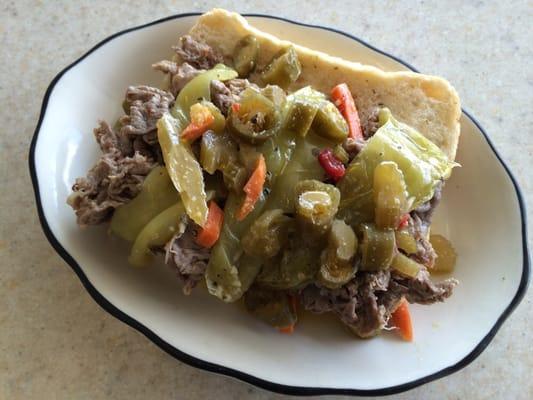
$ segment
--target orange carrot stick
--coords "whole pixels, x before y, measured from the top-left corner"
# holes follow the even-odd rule
[[[345,82],[334,87],[331,92],[331,97],[348,124],[349,130],[348,137],[354,139],[363,139],[363,135],[359,116],[352,94]]]
[[[208,215],[207,220],[204,227],[200,230],[196,238],[196,242],[200,245],[204,247],[209,248],[213,246],[219,238],[223,222],[224,217],[224,213],[217,204],[212,200],[209,205]]]
[[[392,321],[392,325],[399,329],[399,332],[402,338],[407,341],[413,341],[413,330],[411,318],[408,306],[408,302],[403,298],[400,304],[397,309],[393,312],[391,317]]]
[[[245,185],[243,189],[246,195],[241,208],[237,211],[236,218],[239,221],[243,220],[254,208],[255,204],[260,197],[262,192],[266,177],[266,164],[263,155],[261,154],[257,162],[253,172]]]

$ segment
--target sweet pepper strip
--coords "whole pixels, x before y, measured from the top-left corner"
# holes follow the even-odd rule
[[[345,168],[342,162],[335,157],[331,149],[327,148],[321,151],[318,156],[318,160],[323,169],[325,170],[326,174],[336,182],[337,182],[344,176],[345,172]]]
[[[261,153],[259,157],[253,172],[243,189],[246,194],[242,205],[236,215],[236,220],[242,221],[254,208],[255,204],[260,197],[263,190],[266,177],[266,173],[267,169],[264,157]]]
[[[348,123],[349,131],[348,137],[352,139],[363,139],[363,137],[359,115],[352,95],[346,83],[341,83],[333,88],[331,92],[331,98]]]

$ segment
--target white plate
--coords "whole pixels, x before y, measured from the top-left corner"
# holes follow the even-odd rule
[[[106,228],[78,229],[74,214],[65,201],[75,177],[84,175],[100,154],[91,131],[99,119],[113,121],[120,115],[122,98],[129,84],[160,84],[161,76],[150,68],[151,63],[170,56],[170,46],[195,23],[196,14],[174,16],[116,34],[100,43],[58,75],[48,88],[30,150],[30,167],[41,223],[50,242],[77,274],[93,298],[110,313],[141,332],[170,354],[191,365],[235,377],[273,391],[295,394],[340,394],[381,395],[402,391],[454,372],[471,362],[489,343],[503,322],[524,296],[529,276],[529,262],[525,229],[525,211],[517,184],[477,122],[464,111],[461,121],[462,130],[457,159],[461,164],[445,187],[443,200],[437,212],[434,231],[445,234],[454,244],[459,255],[455,276],[461,281],[452,297],[443,304],[412,307],[416,338],[413,344],[408,344],[386,334],[371,340],[356,340],[331,317],[304,318],[293,336],[281,335],[248,315],[239,307],[226,305],[199,289],[190,297],[181,295],[181,286],[170,269],[160,266],[149,269],[133,269],[127,265],[127,246],[106,236]],[[273,17],[256,15],[248,17],[251,23],[282,38],[347,59],[375,65],[386,70],[407,70],[409,66],[347,34],[327,28],[305,25]]]

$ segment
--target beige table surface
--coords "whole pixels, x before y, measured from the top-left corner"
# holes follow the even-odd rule
[[[72,271],[53,250],[45,238],[38,223],[27,166],[28,148],[37,120],[43,94],[56,73],[99,41],[114,32],[172,14],[191,11],[204,11],[216,5],[239,11],[268,13],[311,23],[332,26],[351,33],[411,63],[424,72],[442,75],[451,81],[461,95],[464,106],[478,118],[515,174],[529,203],[533,198],[533,33],[533,2],[529,1],[420,1],[354,2],[342,1],[330,2],[309,0],[305,2],[249,0],[245,2],[183,1],[123,2],[93,1],[4,1],[0,2],[0,117],[0,399],[239,399],[243,398],[274,399],[285,398],[228,378],[197,370],[173,359],[140,334],[104,312],[88,295]],[[530,290],[525,299],[481,356],[464,370],[391,399],[533,399],[532,295]]]

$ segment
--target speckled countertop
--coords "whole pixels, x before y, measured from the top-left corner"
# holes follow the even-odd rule
[[[533,118],[531,108],[533,101],[533,5],[532,1],[406,1],[368,2],[336,1],[334,8],[325,1],[283,2],[237,1],[160,1],[151,2],[65,1],[2,1],[0,7],[0,122],[0,276],[0,399],[194,399],[284,398],[231,379],[197,370],[177,361],[159,349],[143,336],[106,313],[90,298],[72,271],[55,253],[43,235],[37,219],[27,165],[29,143],[36,125],[43,94],[56,73],[102,39],[114,32],[172,14],[190,11],[205,11],[217,5],[238,11],[273,14],[315,24],[328,25],[351,33],[411,63],[421,70],[446,77],[459,91],[464,106],[478,118],[515,174],[530,205],[533,198]],[[532,296],[530,292],[482,355],[468,367],[453,375],[394,397],[402,399],[533,399]]]

